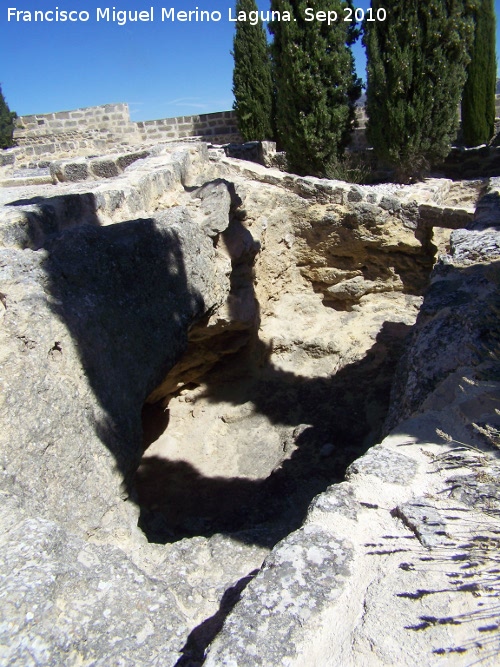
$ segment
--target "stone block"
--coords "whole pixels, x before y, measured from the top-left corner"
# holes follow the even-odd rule
[[[10,151],[0,151],[0,167],[2,166],[13,165],[15,164],[15,153]]]
[[[125,169],[137,160],[147,158],[151,154],[147,151],[142,151],[135,153],[130,153],[123,155],[118,158],[116,162],[119,169],[123,171]]]
[[[110,159],[103,159],[99,160],[93,161],[90,164],[90,172],[99,178],[111,178],[117,176],[120,172],[118,167],[114,160]]]
[[[88,166],[86,162],[76,162],[65,165],[63,170],[64,176],[64,180],[74,182],[88,179]]]

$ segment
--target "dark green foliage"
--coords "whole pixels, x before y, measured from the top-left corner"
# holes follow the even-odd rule
[[[377,156],[394,167],[397,180],[405,181],[423,174],[429,166],[445,158],[456,135],[459,121],[458,109],[469,60],[468,52],[473,38],[473,23],[468,0],[397,0],[389,4],[383,0],[373,0],[371,4],[375,14],[379,7],[387,8],[387,21],[365,22],[364,42],[367,52],[367,137]]]
[[[495,16],[493,0],[478,0],[474,16],[475,27],[474,42],[470,53],[471,61],[467,69],[467,80],[463,91],[462,102],[462,126],[463,140],[466,146],[474,146],[488,142],[494,134],[495,109],[496,71],[495,38]]]
[[[237,23],[233,49],[234,64],[233,77],[233,93],[235,97],[234,108],[237,114],[239,131],[245,141],[271,139],[273,135],[272,126],[273,87],[272,83],[270,57],[265,32],[260,20],[253,26],[249,20]],[[235,11],[237,16],[243,10],[248,17],[250,12],[257,11],[255,0],[237,0]]]
[[[350,135],[355,126],[355,103],[361,92],[361,85],[355,74],[354,62],[350,46],[359,34],[354,24],[344,21],[344,8],[351,5],[350,1],[334,0],[272,0],[270,9],[281,12],[282,21],[272,21],[268,27],[275,38],[272,45],[273,73],[276,91],[276,125],[279,143],[286,152],[289,170],[299,174],[323,175],[342,155],[350,139]],[[327,22],[305,20],[307,7],[312,7],[315,11],[338,11],[339,20],[328,26]],[[290,12],[291,21],[287,22],[282,19],[285,11]]]
[[[13,146],[14,119],[18,116],[15,112],[11,112],[5,100],[0,85],[0,148],[3,149]]]

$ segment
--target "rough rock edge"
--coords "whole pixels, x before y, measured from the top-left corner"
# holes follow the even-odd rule
[[[322,525],[317,529],[314,519],[310,519],[309,523],[294,536],[290,536],[291,544],[296,550],[301,551],[301,539],[304,534],[309,534],[315,542],[315,549],[312,553],[306,552],[306,557],[315,565],[320,565],[323,561],[331,564],[338,571],[339,583],[339,590],[342,590],[342,579],[348,572],[347,560],[352,557],[352,549],[348,541],[350,536],[346,530],[346,539],[332,540],[330,531],[325,531]],[[286,543],[281,550],[277,550],[278,556],[273,555],[269,561],[269,568],[266,564],[267,570],[273,570],[280,567],[282,563],[291,563],[293,575],[300,585],[300,570],[294,566],[294,562],[289,559],[290,551]],[[331,495],[330,503],[335,505],[337,496],[342,493],[341,488],[346,490],[347,500],[352,493],[352,489],[347,486],[337,487]],[[322,512],[325,502],[328,506],[328,494],[323,494],[312,507],[312,512]],[[347,514],[356,513],[357,504],[350,500],[347,504]],[[300,185],[301,192],[308,194],[310,186],[309,179],[305,179],[305,184]],[[311,585],[315,575],[322,576],[319,568],[312,567]],[[330,607],[327,600],[324,604],[320,603],[318,607],[326,613]],[[338,503],[345,508],[347,502],[344,495]],[[351,200],[356,202],[357,190],[351,196]],[[309,595],[310,605],[315,602]],[[304,622],[303,617],[299,615],[300,622]],[[383,469],[384,459],[380,468]],[[292,619],[295,615],[290,612]],[[326,579],[330,578],[329,572]],[[363,504],[359,503],[362,509]],[[293,543],[296,537],[297,542]],[[307,526],[313,524],[311,528]]]
[[[438,655],[452,654],[455,665],[469,664],[473,657],[488,665],[495,664],[496,656],[483,649],[481,635],[487,628],[473,616],[482,609],[467,594],[468,590],[484,596],[474,543],[493,544],[493,553],[484,547],[480,564],[491,564],[498,547],[496,524],[490,513],[500,508],[497,455],[469,449],[486,445],[472,427],[472,421],[496,420],[491,404],[498,396],[500,383],[474,378],[474,368],[455,367],[447,370],[427,400],[421,413],[396,426],[386,438],[350,467],[346,481],[314,499],[304,526],[277,545],[226,621],[222,631],[208,649],[206,667],[265,665],[351,665],[434,664]],[[366,546],[375,546],[397,532],[411,531],[425,551],[441,550],[439,558],[447,560],[450,568],[456,559],[467,561],[471,578],[465,585],[449,592],[446,607],[451,611],[461,607],[461,616],[420,615],[421,624],[406,626],[395,615],[382,632],[389,636],[392,648],[370,623],[370,606],[377,606],[369,587],[383,583],[389,589],[403,572],[413,570],[413,563],[399,563],[385,551],[372,552],[386,555],[386,562],[374,568],[367,563]],[[460,239],[459,252],[445,260],[448,265],[467,266],[482,261],[486,282],[489,261],[498,259],[500,210],[498,183],[492,182],[487,198],[478,209],[471,231],[455,232]],[[418,591],[392,594],[418,601],[433,591]],[[467,522],[459,522],[452,512],[467,512]],[[469,619],[468,631],[461,631],[461,617]],[[488,354],[485,349],[474,365],[480,366]],[[459,331],[449,344],[460,345]],[[413,346],[423,329],[417,324]],[[470,472],[479,465],[483,477]],[[436,601],[435,608],[443,612],[442,604]],[[445,500],[447,492],[452,499],[452,506]],[[448,435],[451,420],[454,437]],[[441,635],[433,630],[441,625]],[[450,467],[456,475],[450,480]],[[436,598],[430,597],[430,610]],[[490,485],[481,482],[485,475]]]

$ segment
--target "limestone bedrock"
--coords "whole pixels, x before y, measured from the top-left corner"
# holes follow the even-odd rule
[[[412,187],[360,186],[287,174],[209,152],[203,144],[153,146],[126,163],[114,155],[51,165],[55,183],[1,188],[0,243],[1,522],[2,602],[0,606],[0,657],[8,665],[122,664],[147,665],[201,664],[209,642],[206,665],[351,664],[430,664],[442,650],[460,659],[489,657],[475,641],[480,629],[474,625],[472,646],[459,625],[438,619],[475,613],[483,589],[420,596],[417,590],[442,588],[450,566],[431,573],[422,554],[458,545],[446,515],[458,514],[491,485],[490,454],[480,452],[482,479],[471,478],[471,463],[461,459],[465,478],[455,483],[452,507],[438,500],[449,473],[440,456],[454,457],[454,445],[437,439],[436,428],[480,446],[482,435],[470,425],[494,426],[496,326],[498,191],[496,182],[453,183],[441,178]],[[435,259],[434,230],[453,230],[451,241],[439,238],[441,255],[416,328],[410,337]],[[412,341],[401,361],[386,429],[395,428],[382,444],[357,457],[380,439],[388,410],[390,385],[406,339]],[[487,515],[480,506],[468,509],[483,526],[482,538],[494,541]],[[432,364],[418,350],[436,351],[447,348]],[[466,331],[467,351],[454,355]],[[352,462],[349,481],[342,481],[346,467]],[[454,307],[463,326],[454,325]]]

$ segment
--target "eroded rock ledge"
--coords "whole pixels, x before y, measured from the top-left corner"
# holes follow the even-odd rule
[[[484,503],[496,511],[496,468],[480,430],[497,425],[498,308],[497,303],[499,189],[496,180],[457,184],[439,179],[414,188],[363,187],[290,175],[209,153],[201,145],[157,147],[111,174],[92,169],[92,180],[1,190],[0,252],[2,436],[0,557],[4,574],[0,656],[8,664],[121,664],[199,665],[210,642],[205,665],[430,664],[440,654],[491,659],[477,643],[482,620],[462,631],[458,618],[475,614],[486,595],[479,568],[488,568],[497,535]],[[393,372],[425,292],[437,245],[443,253],[397,375],[384,441],[358,456],[381,438]],[[146,435],[159,423],[140,423],[145,401],[167,419],[168,429],[152,434],[136,477]],[[476,598],[455,563],[457,552],[469,564]],[[436,228],[454,230],[448,249]],[[57,174],[79,174],[68,164],[59,164]],[[457,441],[483,449],[457,450]],[[116,167],[117,157],[94,162]],[[436,436],[436,428],[448,434],[448,443]]]
[[[254,580],[250,583],[208,653],[205,665],[334,665],[436,664],[440,657],[465,665],[477,660],[492,666],[497,658],[498,631],[496,604],[500,584],[497,571],[499,494],[498,429],[500,423],[498,263],[500,256],[500,212],[499,183],[494,182],[478,207],[474,221],[467,229],[451,233],[451,254],[442,257],[435,269],[422,309],[397,373],[387,427],[392,429],[386,438],[349,467],[346,482],[332,486],[312,502],[304,526],[277,545]]]

